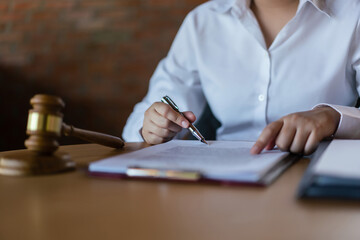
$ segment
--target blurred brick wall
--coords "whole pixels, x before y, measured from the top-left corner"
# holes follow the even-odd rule
[[[67,103],[64,112],[64,121],[78,127],[107,133],[120,136],[123,126],[135,103],[145,95],[149,80],[159,60],[165,56],[176,33],[186,13],[205,0],[0,0],[0,104],[1,108],[0,127],[0,150],[23,148],[28,110],[30,109],[29,100],[34,94],[43,93],[58,95]],[[78,140],[61,138],[60,142],[64,144],[80,142]]]

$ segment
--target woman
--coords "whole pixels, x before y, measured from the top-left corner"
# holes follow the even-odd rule
[[[144,140],[151,144],[158,144],[176,137],[181,137],[180,131],[194,121],[196,115],[200,115],[207,102],[221,125],[217,132],[217,140],[245,140],[256,141],[251,151],[255,155],[265,149],[272,149],[276,144],[281,150],[308,155],[313,152],[320,141],[327,137],[360,138],[360,111],[353,107],[359,95],[360,86],[360,0],[320,0],[214,0],[201,5],[188,14],[179,31],[166,58],[160,62],[150,82],[149,90],[145,98],[136,105],[124,129],[123,138],[128,141],[137,141]],[[163,95],[170,95],[180,108],[192,110],[184,112],[186,119],[175,112],[167,105],[159,101]]]

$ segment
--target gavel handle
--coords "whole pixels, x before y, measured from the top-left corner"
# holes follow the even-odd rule
[[[124,141],[121,139],[117,137],[105,134],[87,130],[76,128],[70,125],[70,126],[64,123],[62,125],[62,132],[63,132],[65,136],[71,136],[76,137],[89,142],[95,143],[106,146],[114,148],[122,148],[124,145]]]

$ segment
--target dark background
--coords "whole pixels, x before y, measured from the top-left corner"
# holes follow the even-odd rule
[[[26,126],[28,111],[31,107],[29,101],[32,96],[38,93],[54,94],[62,98],[66,104],[64,111],[64,122],[82,128],[120,136],[126,120],[136,102],[140,101],[147,91],[148,82],[158,62],[166,55],[172,41],[183,19],[188,12],[206,0],[0,0],[0,110],[0,151],[24,148]],[[78,140],[63,137],[59,140],[61,144],[82,143]]]

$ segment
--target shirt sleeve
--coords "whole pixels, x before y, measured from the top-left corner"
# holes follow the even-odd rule
[[[359,139],[360,137],[360,109],[353,107],[344,106],[329,104],[319,104],[314,107],[314,108],[327,106],[332,108],[337,111],[340,115],[340,119],[338,127],[336,132],[334,135],[335,138],[346,139]]]
[[[331,107],[335,110],[341,115],[339,124],[336,132],[334,135],[335,138],[350,139],[360,139],[360,109],[354,107],[344,106],[329,104],[320,104],[314,107],[328,106]],[[360,96],[360,19],[355,30],[354,40],[351,52],[353,52],[351,61],[355,79],[357,91]]]
[[[197,68],[197,57],[196,22],[191,12],[185,19],[178,32],[173,42],[168,54],[158,65],[153,75],[150,80],[148,92],[142,101],[136,104],[125,125],[122,136],[125,141],[143,141],[140,131],[142,127],[144,118],[144,112],[155,102],[160,101],[162,97],[166,95],[170,96],[182,111],[192,111],[197,117],[201,114],[206,102],[202,89]],[[182,137],[178,134],[177,138]]]

